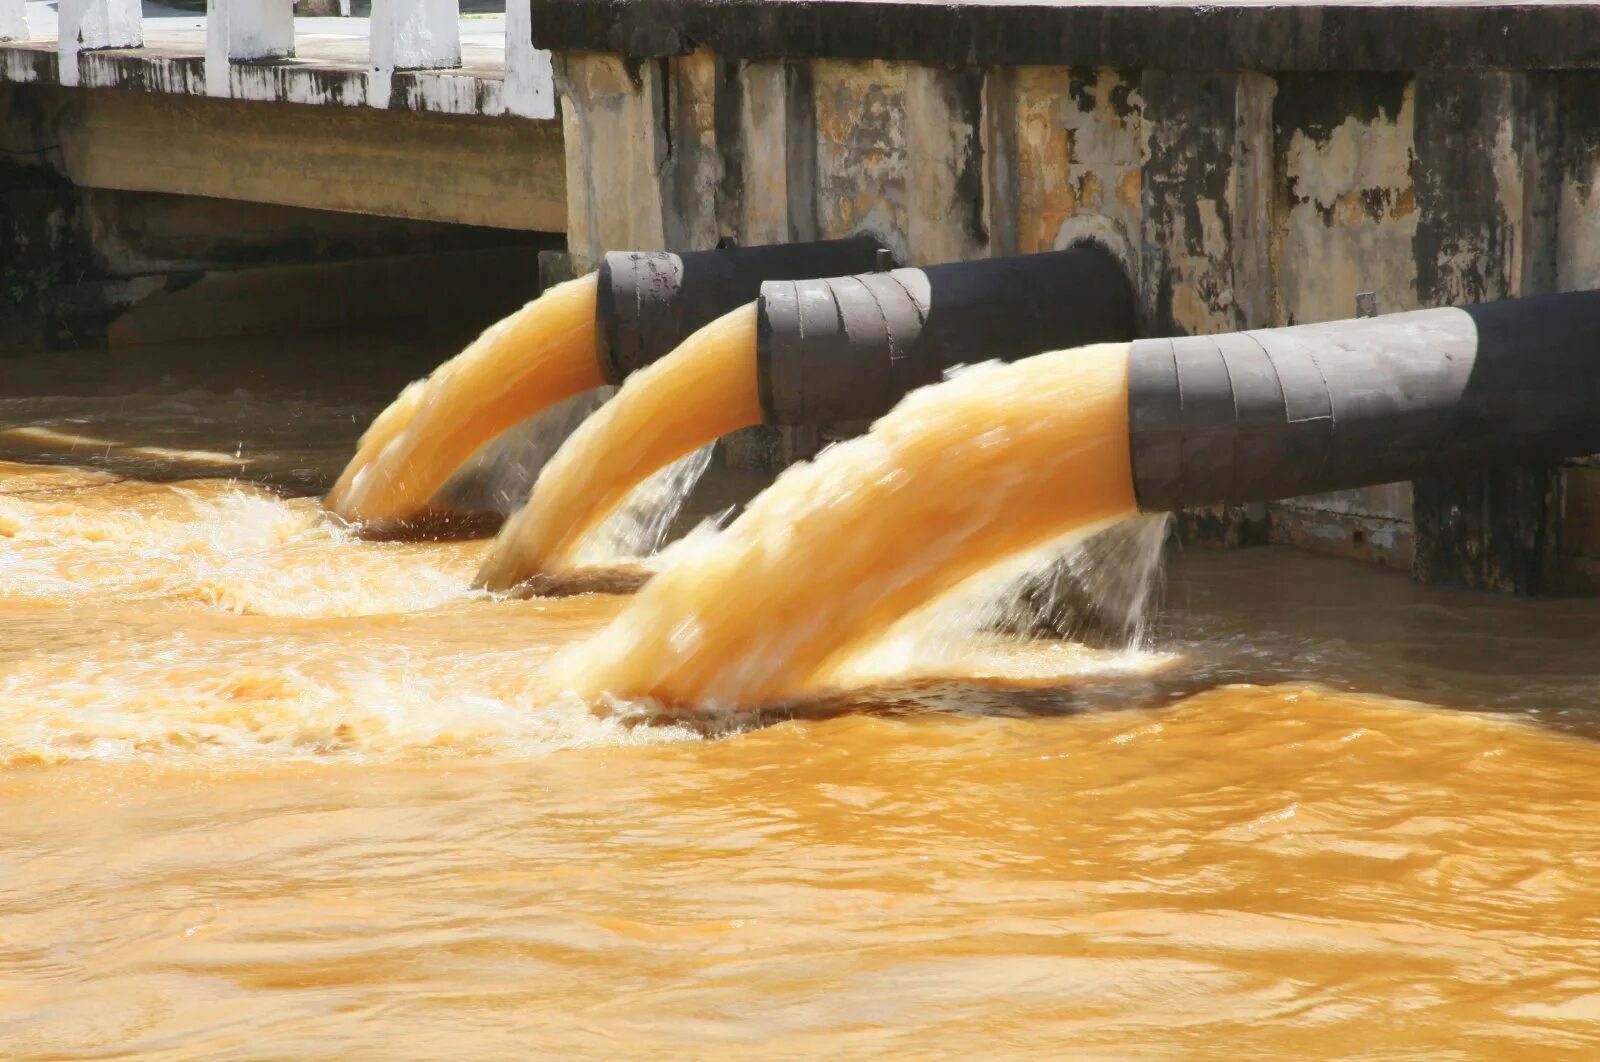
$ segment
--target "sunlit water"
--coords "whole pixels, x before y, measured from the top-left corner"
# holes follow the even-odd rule
[[[595,351],[595,296],[598,278],[592,274],[556,286],[485,330],[459,354],[433,369],[426,378],[412,382],[374,419],[324,501],[328,508],[349,521],[402,523],[418,516],[458,469],[484,445],[528,417],[603,383]]]
[[[1392,573],[1273,550],[1175,557],[1144,651],[985,639],[928,653],[886,646],[839,673],[843,688],[774,710],[716,715],[588,704],[540,684],[550,657],[613,620],[622,598],[503,601],[467,589],[486,542],[361,542],[321,513],[312,494],[333,480],[370,418],[413,372],[379,351],[384,372],[345,374],[323,348],[261,350],[143,362],[17,358],[1,409],[0,521],[0,1054],[8,1058],[523,1057],[534,1054],[1063,1053],[1081,1056],[1580,1056],[1600,1050],[1600,628],[1592,601],[1514,601],[1418,588]]]
[[[617,393],[572,435],[541,473],[525,507],[507,522],[474,582],[491,589],[506,589],[537,574],[561,571],[582,560],[581,547],[588,532],[616,508],[642,482],[734,430],[762,422],[756,370],[756,307],[751,303],[707,324],[660,361],[630,376]],[[691,484],[705,466],[690,459]]]

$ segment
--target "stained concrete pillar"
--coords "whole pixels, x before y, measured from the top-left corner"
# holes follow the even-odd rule
[[[1211,334],[1272,325],[1275,321],[1270,222],[1275,175],[1270,124],[1276,81],[1259,73],[1145,70],[1140,78],[1145,152],[1141,193],[1144,222],[1141,234],[1142,283],[1141,332],[1152,335]],[[1229,546],[1266,544],[1269,536],[1268,510],[1264,503],[1193,510],[1179,515],[1180,534],[1196,543]]]
[[[29,37],[29,27],[26,12],[26,0],[0,0],[0,41],[25,40]]]
[[[58,48],[60,85],[75,86],[79,83],[79,52],[87,50],[142,47],[141,8],[140,0],[61,0],[59,7]]]
[[[396,71],[456,68],[462,64],[459,28],[459,8],[457,0],[373,0],[370,21],[368,103],[376,107],[388,107],[393,88],[393,76]]]
[[[1560,161],[1556,133],[1554,80],[1546,75],[1507,71],[1429,71],[1416,76],[1415,171],[1418,214],[1414,245],[1419,303],[1426,306],[1455,305],[1555,290]],[[1415,538],[1414,576],[1422,582],[1514,593],[1542,593],[1551,588],[1558,546],[1560,470],[1558,464],[1507,467],[1431,477],[1413,483]]]
[[[1149,334],[1206,334],[1270,325],[1273,321],[1269,225],[1274,172],[1271,145],[1271,112],[1277,84],[1268,76],[1255,73],[1146,70],[1140,79],[1147,161],[1144,168],[1142,194],[1146,217],[1142,240],[1145,273],[1144,314]]]
[[[292,0],[207,0],[205,70],[207,95],[221,97],[231,96],[230,71],[232,62],[284,58],[294,56],[294,10]]]
[[[911,65],[907,70],[904,100],[907,150],[913,163],[909,168],[905,190],[909,215],[907,222],[907,249],[911,260],[923,265],[985,257],[989,252],[985,223],[982,138],[984,73],[978,68]]]
[[[1558,89],[1558,106],[1562,126],[1560,194],[1557,231],[1557,289],[1562,291],[1600,289],[1600,74],[1585,72],[1562,75]],[[1561,468],[1559,516],[1553,590],[1564,593],[1600,594],[1600,457],[1593,456],[1565,462]]]
[[[591,271],[607,250],[666,248],[660,175],[667,152],[667,131],[660,119],[664,62],[629,63],[618,56],[596,53],[573,53],[555,56],[555,85],[564,102],[562,108],[568,212],[567,234],[575,273]]]
[[[1373,292],[1382,313],[1417,309],[1417,264],[1412,250],[1418,225],[1414,175],[1414,79],[1407,73],[1303,73],[1281,75],[1273,107],[1273,133],[1278,175],[1272,222],[1272,261],[1277,284],[1276,323],[1282,326],[1352,318],[1358,293]],[[1282,500],[1270,505],[1272,539],[1322,553],[1380,563],[1409,571],[1413,560],[1411,484],[1403,482]]]
[[[1094,239],[1118,256],[1138,289],[1142,274],[1142,170],[1145,142],[1137,75],[1109,68],[1018,67],[990,70],[984,90],[986,112],[984,154],[988,237],[995,254],[1031,253],[1065,248],[1082,239]]]

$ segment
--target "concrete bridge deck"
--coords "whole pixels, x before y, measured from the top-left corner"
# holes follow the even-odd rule
[[[513,0],[503,13],[461,13],[455,0],[376,0],[369,17],[294,17],[288,0],[210,0],[206,14],[131,0],[0,1],[0,92],[11,86],[5,121],[54,131],[43,138],[61,172],[78,187],[170,193],[552,233],[565,229],[567,210],[562,139],[555,109],[550,53],[532,47],[527,0]]]

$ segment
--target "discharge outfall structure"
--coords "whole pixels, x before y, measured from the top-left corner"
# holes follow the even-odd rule
[[[1207,504],[1261,501],[1414,478],[1440,471],[1579,456],[1600,451],[1600,290],[1550,295],[1232,334],[1137,340],[1130,349],[1129,424],[1135,490],[1141,509],[1157,511]]]
[[[835,278],[763,283],[754,306],[738,309],[699,330],[671,354],[629,379],[619,394],[580,428],[542,472],[527,505],[508,523],[477,577],[478,585],[502,591],[537,576],[569,574],[582,538],[635,486],[661,467],[734,430],[762,422],[791,425],[872,419],[887,412],[911,390],[939,380],[954,366],[992,360],[1009,361],[1051,350],[1132,337],[1135,295],[1117,259],[1098,246],[1086,245],[1059,252],[913,268],[888,269]]]
[[[871,268],[889,253],[870,236],[849,239],[749,248],[726,246],[703,252],[617,252],[606,255],[598,272],[555,287],[491,327],[460,354],[408,388],[375,419],[324,505],[351,522],[380,525],[411,522],[424,515],[436,492],[478,449],[520,422],[571,396],[621,380],[675,348],[696,329],[755,297],[763,280],[825,275]]]

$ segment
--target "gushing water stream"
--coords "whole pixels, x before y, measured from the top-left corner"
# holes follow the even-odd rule
[[[828,664],[883,633],[895,621],[984,569],[1054,538],[1098,529],[1134,511],[1127,441],[1126,344],[1110,344],[972,368],[941,385],[913,393],[863,437],[841,444],[784,474],[723,533],[707,532],[681,544],[663,569],[604,633],[563,660],[562,682],[590,694],[648,696],[672,702],[756,705],[806,691],[824,678]]]
[[[603,384],[595,354],[594,317],[596,278],[592,274],[555,287],[488,329],[458,356],[437,368],[426,380],[411,384],[373,422],[324,504],[350,522],[406,521],[417,516],[453,473],[483,446],[527,417],[572,396]]]
[[[754,305],[747,305],[701,328],[671,354],[629,378],[616,396],[584,423],[543,470],[527,504],[504,527],[476,581],[489,589],[506,589],[534,575],[569,568],[584,537],[625,499],[632,489],[665,466],[739,428],[759,423],[762,415],[755,383],[756,317]]]

